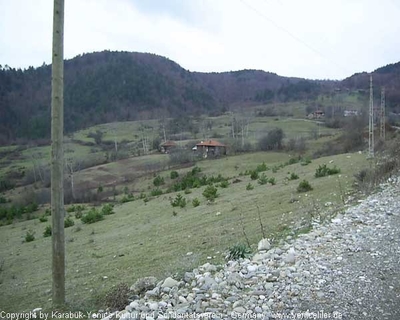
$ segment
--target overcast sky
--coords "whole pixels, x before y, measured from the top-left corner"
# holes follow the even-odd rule
[[[383,65],[400,61],[400,0],[175,0],[65,0],[65,58],[71,58],[79,54],[105,50],[151,52],[170,58],[186,69],[193,71],[227,71],[245,69],[260,69],[281,75],[325,79],[342,79],[356,72],[371,71]],[[20,68],[51,63],[52,13],[53,0],[0,0],[0,64]]]

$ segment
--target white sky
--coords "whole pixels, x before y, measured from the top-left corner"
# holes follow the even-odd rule
[[[79,54],[105,50],[151,52],[170,58],[186,69],[193,71],[227,71],[245,69],[260,69],[287,76],[327,79],[342,79],[356,72],[369,71],[400,60],[400,0],[175,0],[65,0],[65,58],[71,58]],[[52,15],[53,0],[0,0],[0,64],[20,68],[51,63]]]

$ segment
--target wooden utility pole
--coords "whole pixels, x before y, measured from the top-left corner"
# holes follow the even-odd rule
[[[51,151],[51,197],[52,219],[52,274],[53,278],[52,291],[52,301],[54,306],[59,306],[65,304],[65,248],[64,225],[64,207],[63,172],[64,168],[63,137],[63,75],[64,71],[63,50],[64,18],[64,0],[54,0],[53,23],[52,67],[52,84],[51,107],[52,116],[51,129],[52,148]]]
[[[371,74],[370,77],[370,91],[369,110],[369,155],[368,153],[369,158],[374,158],[374,113],[373,94],[373,79]]]

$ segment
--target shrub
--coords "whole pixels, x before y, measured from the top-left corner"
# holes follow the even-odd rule
[[[76,208],[75,205],[70,205],[72,206],[69,206],[66,210],[68,213],[75,212]]]
[[[315,176],[317,178],[323,177],[340,173],[340,169],[339,169],[335,166],[334,168],[330,168],[325,164],[321,165],[318,165],[320,166],[316,169]]]
[[[179,177],[179,173],[176,171],[171,171],[170,173],[170,177],[171,179],[175,179]]]
[[[354,176],[357,182],[360,183],[364,183],[369,177],[370,173],[368,169],[363,169],[358,172],[359,173],[354,174]]]
[[[76,211],[78,212],[74,212],[76,213],[74,214],[76,219],[81,219],[83,215],[83,212],[81,211]]]
[[[111,204],[106,204],[102,207],[101,212],[104,215],[110,215],[115,213],[113,207],[113,205]]]
[[[196,207],[200,205],[200,202],[198,198],[194,198],[192,201],[193,208],[194,207]]]
[[[130,202],[135,200],[134,196],[131,192],[130,194],[126,195],[123,196],[120,201],[122,203]]]
[[[0,195],[0,204],[3,204],[8,202],[8,201],[5,197]]]
[[[200,167],[196,166],[192,169],[191,173],[194,175],[196,175],[196,174],[201,172],[202,171]]]
[[[97,190],[97,193],[102,193],[103,191],[103,186],[100,185]]]
[[[79,219],[83,216],[83,212],[86,208],[85,206],[81,205],[76,205],[75,208],[75,216],[78,220]]]
[[[67,217],[64,221],[64,228],[67,228],[73,226],[75,224],[73,220],[69,217]]]
[[[225,180],[221,182],[219,186],[222,188],[227,188],[229,186],[229,182],[226,180]]]
[[[31,242],[35,240],[34,232],[30,230],[29,229],[26,233],[25,237],[25,241],[27,242]]]
[[[181,208],[185,207],[187,202],[186,203],[186,199],[180,194],[177,194],[175,198],[176,199],[171,200],[171,203],[172,207],[181,207]]]
[[[280,128],[274,128],[265,136],[261,137],[258,142],[259,149],[263,151],[274,150],[281,149],[282,147],[282,142],[284,137],[284,133],[282,129]]]
[[[115,310],[120,310],[124,308],[128,303],[129,305],[129,286],[124,283],[120,283],[114,288],[113,288],[105,295],[103,305],[104,305],[114,311]]]
[[[48,227],[47,225],[43,233],[43,237],[48,237],[52,235],[52,228],[49,224]]]
[[[261,186],[262,185],[266,184],[268,182],[268,178],[267,177],[264,173],[259,177],[258,182]]]
[[[217,196],[218,198],[217,189],[217,188],[212,185],[208,185],[202,193],[205,198],[210,201],[214,201]]]
[[[89,212],[82,216],[81,221],[85,224],[89,224],[94,223],[100,221],[104,219],[104,215],[96,209],[94,208],[93,208],[89,210]]]
[[[258,172],[254,170],[250,172],[250,178],[253,180],[257,180],[259,176]]]
[[[31,213],[37,211],[39,207],[37,203],[33,202],[35,203],[32,203],[26,206],[25,210],[27,213]]]
[[[237,260],[241,258],[246,258],[250,256],[251,254],[251,250],[247,245],[243,244],[237,244],[228,249],[228,253],[226,257],[227,260]]]
[[[154,197],[155,196],[159,196],[163,194],[162,190],[158,188],[154,189],[150,192],[150,195]]]
[[[48,220],[48,218],[44,215],[43,215],[39,217],[39,221],[42,222],[47,222]]]
[[[51,216],[51,210],[50,209],[46,209],[45,212],[45,216]]]
[[[147,195],[143,192],[141,192],[139,198],[140,199],[146,199],[147,197]]]
[[[300,164],[303,166],[305,166],[311,163],[312,162],[311,159],[307,158],[303,158]]]
[[[287,161],[287,165],[291,166],[289,165],[297,163],[300,161],[300,158],[290,158],[288,162]]]
[[[253,190],[254,188],[254,186],[250,183],[248,183],[247,187],[246,185],[246,190]]]
[[[219,176],[211,176],[207,178],[208,177],[204,176],[201,178],[204,179],[204,184],[208,184],[222,182],[227,181],[227,178],[224,177],[220,174],[217,175]]]
[[[154,186],[158,187],[159,186],[163,185],[165,182],[164,183],[164,178],[158,175],[158,176],[155,177],[153,181]]]
[[[295,180],[299,179],[299,176],[296,174],[292,172],[290,175],[289,180]]]
[[[276,185],[276,179],[273,177],[272,177],[268,179],[268,182],[272,185]]]
[[[305,192],[313,190],[313,189],[309,182],[305,180],[304,180],[300,182],[298,187],[297,188],[297,192]]]
[[[264,163],[266,162],[261,163],[263,164],[257,165],[256,170],[258,172],[263,172],[268,170],[268,168],[266,164]]]

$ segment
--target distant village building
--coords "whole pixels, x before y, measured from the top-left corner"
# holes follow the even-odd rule
[[[321,110],[318,110],[311,113],[306,117],[309,119],[320,119],[325,117],[325,112]]]
[[[177,144],[173,141],[168,140],[160,144],[160,151],[163,153],[169,153],[173,148],[177,147]]]
[[[357,110],[345,110],[344,113],[344,117],[348,117],[357,116],[359,115],[359,111]]]
[[[213,156],[226,155],[226,145],[219,142],[215,140],[205,140],[207,141],[202,141],[192,148],[192,150],[197,152],[202,153],[205,158],[210,155]]]

